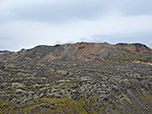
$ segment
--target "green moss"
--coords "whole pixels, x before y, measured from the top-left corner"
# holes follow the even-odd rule
[[[28,112],[26,111],[30,110],[35,106],[41,104],[38,102],[34,103],[30,103],[22,105],[20,105],[20,111],[23,112]]]
[[[56,85],[53,86],[51,87],[55,89],[64,88],[70,85],[70,83],[63,83]]]
[[[55,98],[51,98],[43,97],[45,98],[41,98],[40,101],[43,102],[48,102],[46,103],[54,102],[56,107],[57,107],[57,111],[59,112],[60,110],[62,113],[63,109],[65,109],[66,107],[70,107],[68,108],[72,110],[70,111],[76,111],[81,114],[87,114],[85,110],[83,109],[79,103],[73,100],[66,97],[60,98],[62,99]]]
[[[6,99],[4,99],[0,98],[0,114],[2,111],[2,106],[5,102],[6,104]]]
[[[12,112],[14,105],[15,107],[15,105],[11,103],[6,106],[5,107],[2,111],[2,113],[11,113],[11,110]]]
[[[120,56],[118,56],[111,58],[106,58],[105,57],[106,61],[117,62],[132,62],[136,60],[137,61],[148,62],[152,62],[152,58],[151,55],[145,55],[130,53]]]
[[[29,103],[22,105],[20,105],[19,110],[22,113],[26,113],[32,110],[33,107],[36,106],[40,105],[40,104],[45,102],[46,103],[51,107],[51,103],[50,105],[51,102],[55,103],[55,106],[53,106],[57,109],[54,110],[50,108],[44,109],[45,108],[41,108],[41,110],[34,109],[36,110],[33,110],[39,114],[40,113],[42,114],[46,112],[51,113],[55,112],[59,113],[62,112],[66,112],[66,114],[69,114],[77,112],[78,113],[83,114],[87,114],[85,110],[78,102],[73,100],[66,97],[62,97],[61,99],[57,98],[50,98],[44,97],[40,99],[35,99],[34,102]],[[10,104],[11,105],[7,106],[3,112],[11,112],[14,110],[12,110],[14,105]],[[5,104],[5,100],[1,100],[1,106],[4,102]]]
[[[100,112],[102,112],[98,110],[100,109],[96,109],[95,111],[95,106],[94,105],[96,102],[94,97],[90,97],[87,99],[84,97],[79,97],[79,100],[76,101],[81,105],[79,106],[85,107],[85,110],[87,110],[87,113],[92,114],[98,114]],[[103,107],[99,108],[102,109],[102,108]]]
[[[138,93],[141,98],[143,98],[143,99],[151,104],[152,104],[152,95],[148,92],[143,93],[145,94],[141,93]]]
[[[101,106],[97,112],[99,113],[102,113],[104,110]]]
[[[80,104],[75,101],[71,100],[70,100],[66,98],[64,101],[66,102],[64,103],[67,103],[70,107],[71,105],[71,108],[76,110],[80,113],[85,114],[87,114],[85,110],[80,106]]]
[[[123,94],[125,101],[126,99],[126,103],[127,105],[129,101],[130,105],[132,103],[127,94]]]
[[[122,114],[117,110],[112,110],[116,113],[114,114]]]
[[[60,88],[64,88],[71,85],[72,84],[80,82],[80,80],[73,80],[69,81],[57,82],[56,85],[53,85],[52,88],[56,89]]]
[[[148,77],[151,78],[152,78],[152,76]]]
[[[13,78],[18,78],[16,79],[21,78],[25,78],[23,76],[13,75]]]

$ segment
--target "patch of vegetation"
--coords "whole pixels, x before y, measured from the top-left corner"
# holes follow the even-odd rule
[[[47,108],[46,110],[52,113],[55,112],[59,113],[60,112],[66,112],[67,114],[70,113],[68,114],[72,113],[77,112],[81,114],[87,114],[85,110],[84,111],[83,107],[81,107],[79,103],[70,99],[66,97],[62,97],[61,99],[57,98],[52,98],[44,97],[40,99],[36,99],[35,102],[35,104],[29,104],[23,107],[24,108],[20,110],[23,112],[27,112],[25,111],[30,110],[34,107],[32,106],[38,106],[42,103],[46,103],[50,108]],[[54,105],[52,109],[51,103],[54,103]],[[43,107],[41,111],[43,112],[44,111]],[[40,106],[39,108],[41,108]]]
[[[0,98],[0,114],[2,111],[2,107],[5,102],[6,104],[6,99],[2,98]]]
[[[138,93],[140,97],[144,99],[144,100],[148,102],[152,105],[152,96],[147,90],[146,93],[145,91],[143,95],[143,93]]]
[[[152,56],[150,55],[146,55],[132,54],[127,54],[127,55],[112,57],[114,58],[106,58],[107,61],[116,62],[131,62],[135,61],[148,62],[152,62]]]

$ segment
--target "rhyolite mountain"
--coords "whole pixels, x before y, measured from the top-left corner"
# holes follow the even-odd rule
[[[14,61],[18,62],[25,61],[48,61],[48,62],[53,60],[70,61],[95,61],[114,62],[128,62],[137,61],[148,62],[152,62],[152,49],[143,44],[137,43],[130,44],[124,43],[119,43],[115,45],[113,45],[106,43],[95,43],[77,42],[79,43],[71,44],[57,45],[53,46],[49,46],[43,45],[37,46],[31,49],[23,49],[18,52],[10,52],[8,51],[0,52],[0,61]]]

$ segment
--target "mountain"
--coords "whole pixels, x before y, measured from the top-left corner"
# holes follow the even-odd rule
[[[136,43],[132,44],[122,43],[118,43],[117,46],[120,46],[132,51],[142,54],[152,54],[152,50],[145,45],[144,44]]]
[[[19,61],[17,62],[26,61],[48,61],[48,62],[53,60],[60,61],[95,61],[114,62],[128,62],[137,61],[148,62],[152,62],[152,49],[143,44],[137,43],[131,44],[123,43],[119,43],[115,45],[113,45],[106,43],[93,43],[79,42],[74,44],[69,44],[50,46],[42,45],[34,47],[34,48],[26,50],[24,49],[18,52],[7,52],[1,53],[0,58],[1,61]]]

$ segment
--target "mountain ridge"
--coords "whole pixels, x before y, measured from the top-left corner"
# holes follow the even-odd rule
[[[78,43],[70,44],[66,44],[60,45],[58,44],[54,46],[43,45],[39,45],[33,48],[29,49],[23,49],[17,52],[15,52],[5,51],[0,54],[0,61],[18,61],[16,62],[23,61],[50,61],[54,60],[67,61],[95,61],[114,62],[131,62],[136,60],[137,61],[148,62],[152,62],[152,49],[143,44],[139,43],[120,43],[113,45],[105,42],[103,43],[94,43],[80,42],[76,42]]]

